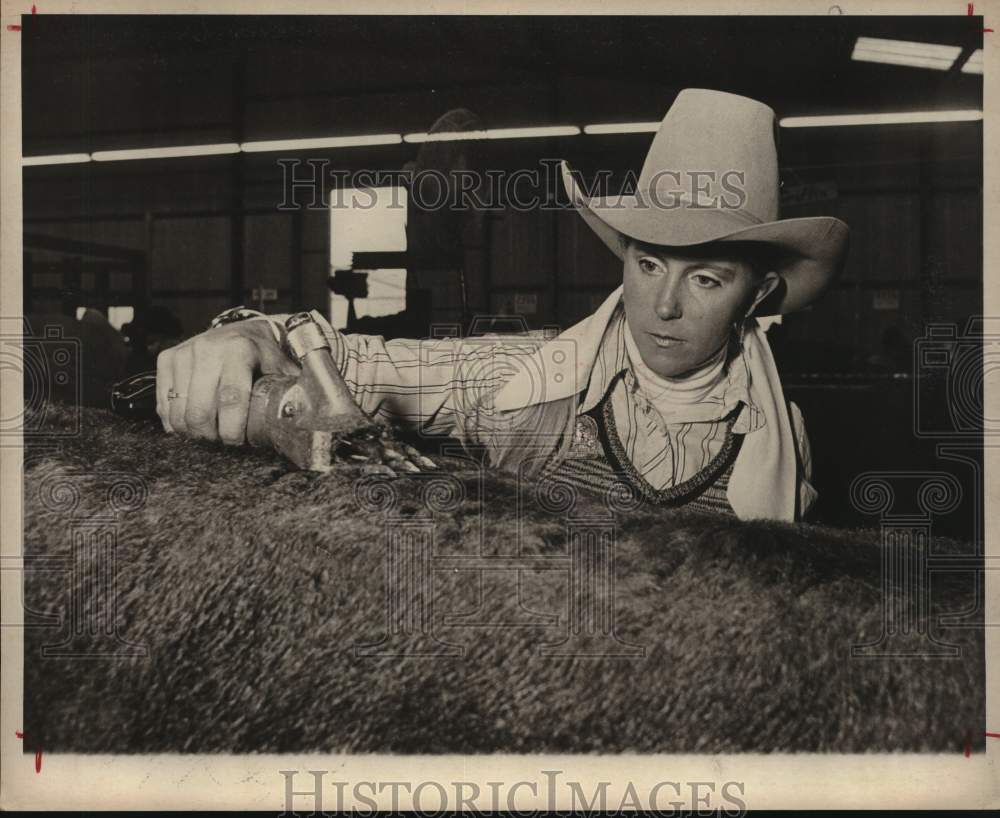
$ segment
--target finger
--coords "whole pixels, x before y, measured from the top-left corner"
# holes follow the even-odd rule
[[[401,446],[403,450],[407,455],[411,461],[424,469],[431,470],[436,470],[439,468],[435,462],[429,458],[425,456],[418,450],[414,447],[402,442]]]
[[[420,468],[412,462],[406,458],[404,454],[397,449],[391,444],[385,444],[383,448],[385,462],[390,468],[407,472],[419,472]]]
[[[218,388],[218,424],[219,436],[223,442],[232,445],[240,445],[245,441],[253,374],[253,362],[240,348],[227,355],[224,361]]]
[[[192,345],[192,369],[187,391],[184,418],[187,431],[191,436],[214,441],[218,437],[217,422],[217,403],[224,358],[223,357],[224,344],[217,341],[208,341],[196,339]]]
[[[169,400],[169,421],[174,431],[181,433],[187,433],[187,426],[185,418],[188,391],[193,365],[192,344],[187,344],[175,349],[175,352],[171,359],[172,367],[173,386],[176,396]]]
[[[173,386],[172,357],[174,353],[174,347],[160,352],[157,358],[156,395],[156,410],[165,431],[169,433],[174,431],[169,421],[169,403],[168,394]]]
[[[392,465],[404,460],[404,455],[395,448],[392,444],[387,442],[383,446],[383,459]]]

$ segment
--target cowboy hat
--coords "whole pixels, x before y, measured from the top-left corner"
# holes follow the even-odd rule
[[[779,220],[779,185],[776,143],[777,123],[774,111],[763,103],[734,94],[704,89],[682,89],[662,121],[647,154],[634,195],[587,197],[576,184],[565,161],[562,165],[562,177],[571,201],[598,236],[620,259],[624,254],[622,235],[653,245],[687,247],[713,242],[749,242],[769,245],[779,250],[773,267],[784,283],[758,307],[757,315],[787,313],[802,308],[818,297],[842,268],[846,256],[849,228],[843,221],[829,216]]]

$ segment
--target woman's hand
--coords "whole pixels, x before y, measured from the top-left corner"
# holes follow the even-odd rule
[[[219,439],[227,444],[238,445],[245,441],[249,402],[255,373],[298,375],[299,367],[283,352],[267,320],[253,319],[228,324],[207,331],[160,353],[157,358],[157,412],[165,430],[211,440]]]

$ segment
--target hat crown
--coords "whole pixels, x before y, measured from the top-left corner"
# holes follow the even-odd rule
[[[727,207],[734,206],[756,222],[776,221],[779,211],[779,180],[777,156],[775,112],[767,105],[743,96],[707,89],[684,89],[678,95],[662,121],[648,152],[639,177],[637,193],[654,196],[656,202],[680,201],[684,205],[699,207],[700,199],[709,202],[723,200]]]

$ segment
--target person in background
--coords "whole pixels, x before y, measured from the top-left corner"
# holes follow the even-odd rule
[[[94,407],[107,407],[108,394],[113,384],[124,376],[128,351],[122,337],[100,310],[86,307],[78,317],[53,313],[28,313],[24,316],[25,360],[31,363],[24,368],[25,406],[47,401]],[[68,361],[51,360],[48,354],[73,348]],[[67,341],[47,342],[51,331]]]
[[[588,317],[554,339],[501,338],[398,340],[338,333],[317,313],[338,368],[360,407],[372,415],[485,448],[490,465],[514,472],[553,476],[604,495],[622,485],[649,504],[756,518],[797,521],[815,501],[808,440],[799,408],[786,401],[771,352],[756,316],[788,313],[808,305],[821,295],[845,262],[848,226],[832,216],[780,220],[775,111],[756,100],[713,90],[687,89],[679,94],[654,136],[634,195],[587,198],[563,164],[564,183],[575,209],[623,264],[623,283]],[[244,441],[250,391],[254,372],[295,374],[296,366],[282,350],[282,316],[226,323],[160,354],[157,364],[157,411],[166,430],[236,444]]]

